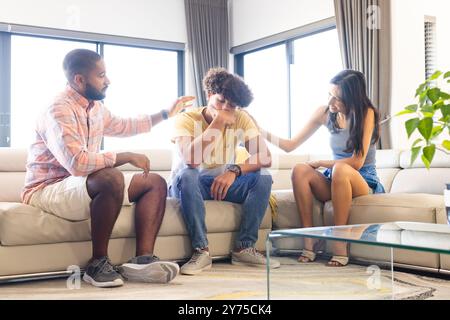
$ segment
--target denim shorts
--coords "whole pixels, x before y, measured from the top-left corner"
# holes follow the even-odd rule
[[[373,194],[380,193],[385,193],[385,190],[378,177],[376,171],[376,167],[373,165],[369,165],[363,167],[358,171],[367,183],[372,190]],[[332,179],[332,169],[331,168],[327,169],[323,172],[323,173],[328,180],[331,181]]]

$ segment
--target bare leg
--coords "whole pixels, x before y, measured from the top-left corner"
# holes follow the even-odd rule
[[[122,206],[124,191],[124,180],[123,175],[119,170],[112,168],[107,168],[98,171],[88,176],[87,183],[87,190],[89,195],[92,200],[90,204],[92,246],[93,258],[99,258],[108,255],[108,244],[114,226]]]
[[[320,201],[325,202],[331,199],[331,186],[329,181],[320,173],[307,164],[299,164],[295,166],[292,175],[292,179],[293,189],[297,207],[303,227],[313,227],[313,220],[312,216],[313,212],[313,201],[314,197]],[[305,238],[305,249],[313,251],[314,247],[314,240],[310,238]],[[304,263],[309,261],[300,261]]]
[[[349,213],[353,198],[369,194],[369,186],[356,169],[344,163],[338,163],[333,167],[332,174],[332,182],[331,186],[332,194],[332,199],[334,214],[334,221],[336,226],[348,224]],[[335,255],[344,256],[348,256],[347,248],[347,244],[342,242],[335,242],[333,251]],[[334,262],[330,262],[331,265],[338,266],[338,263]]]
[[[167,191],[167,185],[165,180],[159,175],[150,173],[146,176],[139,174],[134,175],[131,182],[128,190],[130,202],[135,202],[135,219],[136,241],[136,256],[152,254],[154,249],[155,241],[161,225],[165,211]]]

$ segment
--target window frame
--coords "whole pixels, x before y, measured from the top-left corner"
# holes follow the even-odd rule
[[[178,97],[185,94],[185,43],[155,40],[129,37],[85,32],[21,25],[0,23],[0,147],[11,147],[11,110],[11,42],[12,36],[23,36],[57,40],[83,42],[95,44],[97,53],[104,57],[104,45],[115,45],[127,47],[166,51],[177,52],[177,87]]]
[[[294,42],[299,39],[312,36],[324,32],[337,29],[336,19],[333,17],[304,26],[264,38],[232,48],[230,53],[234,53],[234,72],[245,79],[244,64],[244,59],[246,55],[271,48],[275,46],[281,45],[285,46],[286,57],[285,64],[288,80],[287,78],[288,87],[287,94],[288,108],[287,112],[288,116],[287,122],[288,128],[288,137],[291,138],[293,133],[292,130],[292,103],[291,99],[292,95],[291,88],[291,70],[290,66],[294,63]]]

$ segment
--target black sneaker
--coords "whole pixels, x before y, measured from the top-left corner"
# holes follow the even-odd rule
[[[124,283],[119,273],[115,269],[108,258],[107,256],[95,259],[89,262],[86,268],[83,278],[84,281],[93,285],[97,287],[113,287],[122,286]]]
[[[131,259],[119,267],[119,271],[126,280],[139,282],[156,283],[168,283],[176,277],[179,271],[179,267],[176,263],[165,261],[160,261],[158,257],[151,255],[144,255],[142,256],[138,256]]]

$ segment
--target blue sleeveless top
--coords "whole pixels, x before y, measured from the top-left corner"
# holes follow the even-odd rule
[[[347,147],[347,143],[350,133],[349,126],[349,121],[347,120],[346,128],[342,129],[334,129],[331,119],[328,114],[326,126],[330,133],[330,146],[332,150],[334,160],[337,160],[352,157],[353,153],[352,152],[348,153],[344,151]],[[380,182],[376,172],[376,148],[375,144],[371,144],[368,151],[363,167],[358,171],[366,181],[374,193],[383,193],[385,192],[384,188]],[[325,176],[331,180],[332,174],[332,169],[327,169],[324,173]]]
[[[349,126],[349,121],[347,121],[346,128],[342,129],[333,129],[333,125],[329,116],[326,125],[326,126],[330,133],[330,146],[332,150],[334,160],[340,160],[338,159],[348,158],[352,157],[353,153],[352,152],[348,153],[344,152],[345,149],[347,149],[347,142],[349,138],[350,132]],[[368,151],[363,167],[371,165],[376,166],[376,148],[375,144],[371,144]]]

